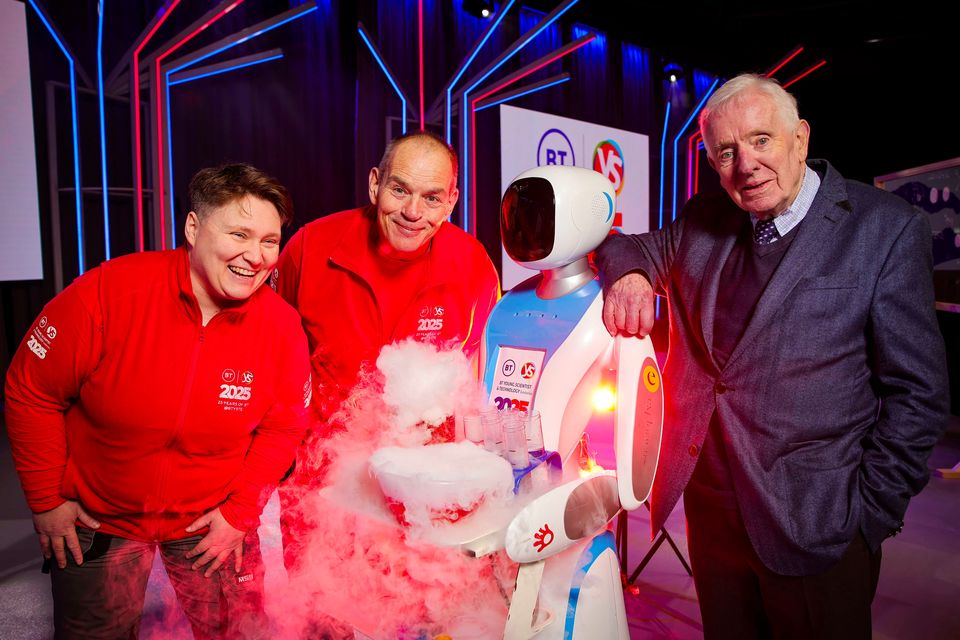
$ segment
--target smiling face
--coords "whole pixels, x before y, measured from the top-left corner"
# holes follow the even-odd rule
[[[185,227],[185,235],[188,247],[192,285],[205,321],[232,303],[246,300],[263,284],[278,260],[281,234],[281,219],[274,204],[247,194],[241,198],[210,210],[202,218],[192,210],[188,215]]]
[[[448,152],[437,144],[422,140],[410,139],[399,143],[383,172],[376,168],[371,169],[368,186],[371,203],[376,207],[381,252],[401,257],[416,255],[425,250],[431,238],[438,232],[441,225],[450,215],[459,195],[456,187],[454,170]]]
[[[733,98],[714,113],[710,114],[703,132],[710,164],[718,172],[722,186],[738,207],[763,219],[778,215],[787,209],[799,192],[804,174],[809,138],[809,126],[805,120],[799,120],[794,127],[778,108],[773,98],[759,91],[748,90]]]

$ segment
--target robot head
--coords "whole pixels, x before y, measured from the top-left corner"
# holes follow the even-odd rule
[[[550,165],[525,171],[515,178],[504,194],[501,207],[501,234],[504,247],[513,260],[526,267],[540,270],[557,268],[573,263],[597,247],[608,234],[614,218],[615,191],[610,181],[595,171],[578,167]]]

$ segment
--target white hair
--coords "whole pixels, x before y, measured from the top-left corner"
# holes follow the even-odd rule
[[[773,100],[781,117],[783,124],[794,129],[800,121],[796,98],[791,94],[783,89],[777,81],[757,74],[741,74],[727,81],[711,96],[699,117],[699,123],[702,134],[704,132],[712,114],[724,108],[730,101],[747,92],[756,92],[765,94]]]

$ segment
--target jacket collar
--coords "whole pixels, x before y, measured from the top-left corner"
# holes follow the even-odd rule
[[[377,258],[373,248],[379,231],[376,222],[376,209],[372,204],[361,210],[330,252],[330,259],[337,265],[353,272],[369,283],[376,278],[374,262]],[[425,254],[416,260],[427,260],[424,286],[435,286],[458,281],[462,276],[449,267],[457,262],[457,244],[454,237],[457,232],[446,220],[431,240],[431,245]]]
[[[174,289],[184,311],[191,319],[201,323],[202,316],[197,298],[194,292],[190,270],[189,255],[186,244],[176,249]],[[256,297],[263,295],[263,284],[248,298],[226,307],[216,314],[215,318],[220,316],[233,317],[244,315]]]

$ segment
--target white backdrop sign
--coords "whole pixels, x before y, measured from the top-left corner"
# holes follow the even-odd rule
[[[501,195],[517,175],[533,167],[554,164],[592,168],[610,179],[617,194],[614,226],[626,233],[639,233],[647,231],[649,226],[649,139],[646,135],[505,105],[500,105],[501,136]],[[533,272],[514,263],[506,253],[502,253],[503,289],[509,289],[531,276]]]
[[[36,160],[25,11],[26,4],[10,0],[1,0],[0,5],[0,151],[0,200],[4,209],[0,215],[0,281],[42,279],[42,268]]]

